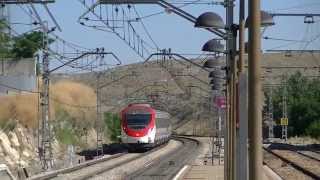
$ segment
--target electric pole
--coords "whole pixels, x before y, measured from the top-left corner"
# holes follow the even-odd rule
[[[249,10],[248,8],[249,16],[249,36],[248,71],[248,122],[249,130],[248,128],[249,140],[249,180],[258,180],[262,179],[263,169],[263,163],[262,140],[262,118],[261,95],[262,91],[261,86],[261,81],[260,77],[261,73],[260,67],[261,57],[261,39],[260,35],[261,21],[261,15],[260,0],[248,0]]]
[[[43,67],[42,80],[42,89],[40,95],[41,116],[41,120],[39,120],[38,141],[38,150],[39,156],[43,170],[47,170],[53,168],[53,157],[51,143],[52,139],[50,123],[49,100],[49,76],[50,72],[49,67],[48,34],[48,24],[43,22],[32,4],[42,4],[45,6],[49,3],[54,3],[54,0],[7,0],[5,1],[1,1],[0,4],[3,6],[9,4],[30,4],[38,20],[42,27],[43,33],[43,51],[42,58],[43,64],[42,69]]]
[[[272,99],[273,95],[273,89],[274,88],[270,87],[270,91],[268,92],[270,92],[268,102],[268,119],[269,121],[268,126],[269,124],[268,128],[269,126],[268,133],[268,138],[272,138],[274,137],[274,133],[273,131],[274,127],[273,116],[273,103]]]
[[[45,28],[43,28],[43,60],[42,58],[43,63],[42,84],[42,89],[40,97],[41,103],[41,122],[39,128],[39,135],[40,133],[39,141],[40,141],[38,149],[41,163],[43,169],[46,170],[51,169],[53,166],[52,141],[51,127],[50,123],[49,100],[49,87],[50,81],[49,76],[50,72],[49,67],[49,62],[48,41],[48,24],[44,22]]]
[[[237,100],[237,62],[235,58],[236,52],[236,39],[237,34],[235,30],[234,21],[234,0],[225,0],[226,12],[226,25],[228,29],[226,32],[227,37],[226,42],[227,56],[226,54],[227,67],[231,67],[230,68],[227,73],[227,80],[229,96],[229,103],[230,107],[226,110],[229,111],[226,126],[227,129],[226,144],[225,148],[227,156],[225,162],[225,169],[226,179],[231,180],[236,179],[236,130],[237,106],[236,108]]]
[[[283,85],[283,89],[282,106],[282,114],[283,112],[282,116],[283,116],[281,119],[282,135],[282,140],[283,138],[286,142],[287,140],[287,129],[288,123],[287,106],[287,82],[284,82]]]
[[[95,123],[97,139],[97,143],[96,145],[97,147],[96,154],[98,158],[101,154],[103,157],[104,152],[103,151],[103,129],[102,119],[100,98],[101,97],[100,92],[100,78],[102,74],[103,73],[98,72],[97,74],[97,78],[96,97],[97,104],[96,111],[96,121]]]

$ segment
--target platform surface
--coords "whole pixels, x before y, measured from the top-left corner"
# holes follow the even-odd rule
[[[224,174],[223,176],[224,170],[224,166],[209,166],[204,165],[200,166],[191,166],[185,174],[182,179],[187,180],[223,180],[224,178]]]

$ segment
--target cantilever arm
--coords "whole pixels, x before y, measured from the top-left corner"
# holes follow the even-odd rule
[[[150,55],[144,62],[145,63],[149,61],[153,56],[160,55],[164,55],[175,56],[180,58],[185,61],[189,62],[191,64],[200,68],[205,71],[210,72],[210,71],[206,69],[202,66],[196,63],[181,55],[177,53],[154,53]],[[175,57],[174,59],[176,60]]]
[[[118,65],[121,65],[121,61],[120,60],[114,53],[110,52],[86,52],[81,55],[57,67],[49,71],[49,73],[51,73],[71,63],[77,60],[82,58],[87,55],[95,55],[93,54],[100,55],[108,55],[108,54],[113,56],[118,62],[117,66]]]
[[[165,8],[169,8],[173,11],[172,12],[181,17],[191,22],[191,23],[195,23],[196,22],[196,18],[190,14],[175,6],[163,0],[99,0],[98,3],[103,4],[157,4],[162,7]],[[217,29],[207,28],[205,29],[211,32],[224,39],[225,39],[226,35],[226,33]],[[91,6],[94,8],[95,6],[96,5]],[[84,16],[83,14],[82,17]]]

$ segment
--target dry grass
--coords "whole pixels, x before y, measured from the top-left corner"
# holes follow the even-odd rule
[[[70,81],[64,80],[56,83],[52,86],[51,91],[51,99],[53,102],[55,109],[60,108],[64,109],[73,119],[79,121],[92,122],[96,117],[96,95],[93,89],[83,84]]]
[[[304,145],[311,144],[320,144],[320,139],[316,139],[309,137],[290,137],[287,142],[289,144],[300,144]]]
[[[67,112],[74,120],[85,121],[89,123],[95,118],[96,104],[96,97],[95,93],[93,89],[83,84],[69,81],[61,81],[54,84],[50,87],[51,98],[50,104],[51,106],[50,111],[51,119],[55,119],[55,113],[58,108],[61,108]],[[8,122],[17,121],[26,127],[31,128],[37,128],[38,124],[38,113],[40,114],[42,112],[38,112],[38,94],[19,94],[15,95],[5,96],[0,96],[0,124],[4,127]]]
[[[15,121],[17,120],[22,124],[27,127],[36,127],[37,123],[35,119],[37,119],[37,96],[34,94],[25,94],[23,95],[17,95],[0,97],[0,113],[1,119],[0,117],[1,124],[5,125],[9,121]]]

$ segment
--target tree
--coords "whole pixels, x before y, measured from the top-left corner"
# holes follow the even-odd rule
[[[309,135],[315,137],[320,137],[320,129],[320,79],[309,79],[305,77],[299,72],[298,72],[288,78],[286,82],[287,98],[287,102],[289,122],[289,130],[288,132],[290,136],[302,136]],[[272,97],[274,106],[274,116],[278,121],[282,116],[282,100],[284,89],[284,87],[279,87],[281,88],[276,89]]]
[[[11,38],[8,34],[7,31],[9,26],[6,24],[8,24],[6,20],[0,20],[0,58],[33,58],[36,52],[42,48],[43,46],[43,39],[44,35],[43,32],[39,31],[33,31],[29,33],[25,33],[16,37]],[[53,39],[49,38],[48,43],[49,44],[53,43],[54,41]]]
[[[9,57],[11,47],[10,42],[11,40],[7,32],[6,33],[7,28],[5,27],[7,27],[6,22],[5,20],[0,20],[0,58],[4,58]]]
[[[306,133],[310,136],[314,138],[319,138],[320,136],[320,121],[314,121],[314,123],[313,121],[307,129],[306,128]]]
[[[11,52],[15,58],[32,58],[36,52],[42,48],[43,44],[43,32],[37,31],[33,31],[33,32],[21,35],[17,37],[13,38],[13,46]],[[55,41],[53,39],[49,39],[49,44],[50,44]]]
[[[104,115],[104,121],[107,128],[107,133],[110,139],[114,142],[119,142],[119,137],[121,134],[121,126],[120,119],[119,115],[114,114],[109,112],[106,112]]]

